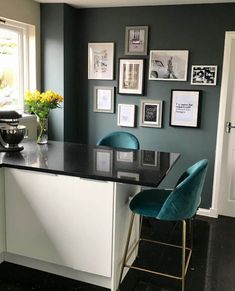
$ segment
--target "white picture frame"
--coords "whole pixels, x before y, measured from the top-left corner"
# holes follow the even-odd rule
[[[154,80],[175,81],[186,81],[187,79],[188,61],[189,51],[187,50],[150,50],[149,73],[149,80]]]
[[[191,74],[191,85],[200,85],[215,86],[217,82],[217,65],[192,65]]]
[[[113,165],[113,152],[112,150],[98,149],[94,149],[94,172],[99,175],[112,175]]]
[[[118,104],[118,120],[117,122],[118,126],[127,127],[135,127],[135,105],[133,104]]]
[[[140,126],[145,127],[152,127],[161,128],[162,126],[162,115],[163,101],[157,100],[153,100],[147,99],[145,100],[141,100],[141,107],[140,122]]]
[[[148,37],[148,26],[127,26],[125,30],[125,55],[147,55]]]
[[[104,86],[96,86],[94,87],[93,106],[93,111],[96,112],[110,113],[114,113],[114,87]]]
[[[132,151],[117,151],[116,154],[116,158],[118,162],[133,163],[134,159],[134,152]]]
[[[119,95],[120,94],[137,95],[143,95],[143,81],[144,77],[143,73],[144,65],[144,59],[120,59],[119,62],[119,71],[118,90]]]
[[[200,119],[201,91],[199,90],[172,90],[171,97],[171,103],[170,122],[170,126],[193,127],[197,128],[200,127]]]
[[[123,171],[117,171],[117,178],[122,179],[126,179],[135,181],[139,181],[140,177],[140,174],[139,173],[135,173]]]
[[[109,42],[105,43],[88,43],[88,79],[107,80],[113,80],[114,70],[114,44],[113,42],[107,43]]]

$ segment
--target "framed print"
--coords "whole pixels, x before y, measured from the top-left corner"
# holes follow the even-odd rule
[[[114,87],[100,86],[95,86],[94,88],[94,92],[93,111],[96,112],[101,112],[110,113],[114,113]]]
[[[138,95],[143,95],[143,74],[144,60],[142,59],[120,59],[119,62],[119,81],[118,92],[119,94]]]
[[[142,150],[141,153],[141,166],[144,166],[157,167],[159,163],[158,158],[159,156],[157,151],[147,150]]]
[[[135,173],[122,171],[117,171],[117,178],[124,179],[126,179],[135,181],[139,181],[140,174],[139,173]]]
[[[215,65],[194,65],[192,66],[191,77],[191,84],[194,85],[216,85],[217,77],[217,66]]]
[[[156,127],[161,128],[162,124],[162,106],[163,102],[158,100],[143,100],[142,99],[141,104],[140,124],[140,125],[144,127]]]
[[[88,79],[110,80],[113,80],[113,76],[114,56],[114,43],[88,43]]]
[[[183,91],[179,90],[172,90],[171,101],[170,126],[174,126],[193,127],[199,127],[199,111],[201,99],[201,91],[191,91],[187,90]]]
[[[117,151],[117,160],[118,162],[122,162],[133,163],[134,159],[134,152],[132,151]]]
[[[149,75],[149,80],[155,80],[176,81],[186,81],[187,79],[188,58],[189,52],[186,50],[150,50]]]
[[[131,104],[118,104],[118,126],[130,127],[134,127],[135,125],[135,105]]]
[[[127,26],[125,32],[125,55],[147,55],[148,35],[148,26]]]
[[[111,150],[106,150],[94,149],[94,163],[95,161],[94,169],[97,174],[102,175],[102,174],[107,175],[107,174],[112,175],[113,161],[113,151]]]

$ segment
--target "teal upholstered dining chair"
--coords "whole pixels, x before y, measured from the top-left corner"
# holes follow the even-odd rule
[[[118,132],[113,132],[105,136],[98,141],[97,145],[102,146],[108,146],[116,148],[123,148],[136,150],[139,149],[139,143],[138,139],[132,134],[127,132],[116,131]]]
[[[135,195],[130,202],[129,207],[132,213],[128,235],[124,253],[124,256],[122,264],[119,285],[120,285],[122,278],[124,267],[136,269],[143,271],[176,279],[182,281],[182,291],[185,289],[185,278],[192,253],[192,227],[191,220],[195,215],[201,200],[201,194],[203,187],[207,169],[208,161],[204,159],[196,163],[185,171],[173,190],[168,190],[154,189],[144,190]],[[169,246],[178,247],[182,248],[182,253],[181,276],[175,276],[171,274],[165,274],[137,267],[132,265],[128,265],[128,259],[139,244],[140,240],[146,240],[140,237],[135,246],[130,252],[129,249],[129,243],[135,214],[140,215],[142,225],[142,217],[148,217],[155,218],[159,220],[170,221],[182,221],[182,246],[166,244]],[[189,222],[190,242],[190,246],[186,248],[186,222]],[[151,241],[155,243],[165,244],[167,243]],[[187,260],[186,258],[186,249],[188,250]]]

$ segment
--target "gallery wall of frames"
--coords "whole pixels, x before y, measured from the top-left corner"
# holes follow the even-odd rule
[[[148,49],[149,26],[129,26],[125,27],[125,35],[122,36],[125,40],[125,58],[119,58],[118,63],[118,87],[102,86],[94,86],[93,105],[94,112],[115,114],[114,108],[116,93],[121,94],[130,95],[143,96],[145,91],[144,84],[144,76],[147,75],[149,80],[154,81],[164,81],[169,82],[174,81],[183,82],[187,81],[188,73],[190,69],[190,84],[201,86],[216,86],[217,82],[217,65],[211,64],[194,64],[189,68],[188,63],[190,53],[188,49],[182,50],[157,50],[153,48]],[[139,117],[136,115],[136,104],[117,104],[117,125],[121,127],[135,127],[138,125],[142,127],[151,127],[162,128],[162,117],[164,108],[164,104],[163,100],[154,100],[143,98],[139,98]],[[203,90],[183,90],[171,89],[171,96],[170,117],[169,126],[191,127],[200,128],[200,114],[201,98]],[[88,80],[114,80],[115,50],[115,42],[97,42],[95,43],[88,43]],[[149,67],[146,69],[144,56],[149,55]]]

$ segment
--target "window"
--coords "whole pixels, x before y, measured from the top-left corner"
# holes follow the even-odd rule
[[[24,112],[24,95],[26,90],[35,88],[36,79],[35,68],[35,29],[33,26],[9,20],[0,19],[0,110],[16,110]]]

